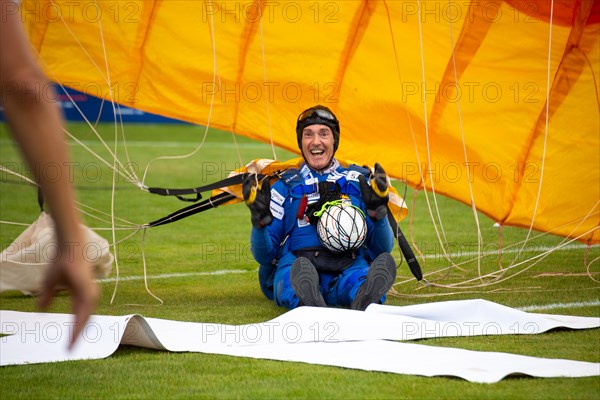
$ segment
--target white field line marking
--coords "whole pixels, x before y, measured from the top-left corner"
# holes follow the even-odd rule
[[[600,306],[600,300],[595,300],[593,301],[580,302],[566,303],[555,303],[544,305],[535,305],[516,308],[522,311],[539,311],[555,309],[576,308],[595,306]]]
[[[184,277],[199,276],[223,275],[228,274],[238,274],[250,272],[256,272],[253,270],[219,270],[215,271],[196,272],[184,273],[174,273],[155,275],[148,275],[145,279],[163,279]],[[128,281],[143,280],[145,276],[128,276],[124,277],[119,277],[119,281]],[[113,282],[117,279],[115,278],[104,278],[96,280],[98,283]]]
[[[158,141],[127,141],[127,147],[138,147],[145,148],[143,147],[174,148],[194,148],[198,147],[198,143],[190,142],[159,141]],[[232,146],[232,142],[209,142],[202,145],[203,148],[218,148],[216,149],[229,148]],[[269,145],[261,143],[245,143],[242,145],[246,148],[259,149],[268,147]],[[92,146],[101,145],[101,143],[94,141],[80,141],[87,146]],[[69,142],[69,145],[78,146],[78,144]]]
[[[173,273],[147,276],[146,279],[163,279],[184,277],[197,276],[226,275],[224,274],[237,274],[250,272],[254,272],[257,270],[218,270],[216,271],[190,272],[191,273]],[[565,246],[558,249],[556,251],[570,250],[577,249],[582,249],[586,247],[586,245],[579,245],[575,244]],[[451,257],[476,256],[478,252],[459,252],[450,254]],[[120,281],[128,281],[143,280],[145,276],[128,276],[119,278]],[[546,251],[551,249],[553,247],[543,247],[539,246],[530,248],[525,251]],[[114,282],[116,278],[103,278],[96,281],[101,283],[108,282]],[[441,257],[441,255],[435,254],[429,254],[424,257],[427,258],[434,258]],[[502,254],[513,253],[518,250],[505,250]],[[492,252],[488,255],[497,254]],[[595,244],[593,248],[598,247]],[[481,254],[486,256],[486,253]]]
[[[171,148],[196,148],[199,144],[192,142],[160,141],[127,141],[127,147],[148,147]],[[230,148],[232,144],[231,142],[224,142],[218,141],[203,144],[203,147],[208,148]],[[259,143],[245,143],[242,145],[246,148],[260,149],[261,148],[269,147],[269,144]],[[87,140],[82,140],[81,143],[91,147],[92,146],[104,146],[99,141]],[[15,142],[8,140],[0,140],[0,145],[15,145]],[[69,145],[74,146],[79,146],[79,144],[73,142],[69,142]]]
[[[596,300],[592,301],[567,303],[555,303],[544,305],[534,305],[515,308],[522,311],[540,311],[556,309],[581,308],[584,307],[600,306],[600,300]],[[176,277],[203,276],[217,275],[234,274],[238,274],[250,272],[256,272],[251,270],[217,270],[217,271],[182,273],[176,273],[157,275],[148,276],[147,279],[164,279]],[[144,276],[130,276],[120,278],[120,280],[125,281],[142,280]],[[97,280],[97,282],[114,282],[116,278],[108,278]]]
[[[544,252],[555,248],[555,246],[533,246],[523,250],[524,253],[531,252]],[[451,253],[447,256],[459,258],[461,257],[478,256],[479,253],[475,251],[458,251],[460,252]],[[555,251],[571,250],[580,249],[585,249],[588,245],[580,244],[569,244],[556,249]],[[424,257],[427,259],[432,259],[443,258],[445,257],[441,254],[434,253],[436,254],[426,254]],[[501,249],[501,255],[516,253],[520,250],[518,249]],[[498,250],[493,251],[487,251],[481,252],[481,256],[489,256],[498,254]],[[600,248],[600,245],[592,245],[591,248],[595,250],[595,249]],[[450,243],[450,248],[452,245]]]

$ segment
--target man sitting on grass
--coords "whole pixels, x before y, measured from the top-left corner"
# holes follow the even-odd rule
[[[396,277],[396,264],[390,253],[393,247],[394,234],[387,219],[388,180],[384,170],[377,163],[373,174],[367,169],[354,165],[344,168],[334,157],[340,141],[340,127],[336,116],[326,107],[318,105],[302,112],[298,118],[296,128],[297,139],[304,161],[299,169],[288,169],[271,188],[268,180],[258,181],[256,175],[248,175],[243,184],[244,198],[251,212],[252,231],[251,236],[251,251],[259,265],[259,281],[264,294],[278,305],[292,309],[299,306],[342,306],[364,311],[370,303],[383,303]],[[351,243],[342,249],[334,248],[326,242],[341,233],[317,228],[319,217],[333,204],[356,207],[361,211],[354,214],[357,218],[365,218],[366,236],[363,243]]]

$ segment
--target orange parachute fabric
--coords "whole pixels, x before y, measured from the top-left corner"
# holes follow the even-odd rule
[[[471,1],[435,0],[254,1],[144,0],[50,1],[22,0],[20,11],[14,7],[1,12],[20,12],[35,46],[51,78],[78,90],[150,112],[227,130],[297,152],[294,122],[300,111],[319,102],[331,107],[341,122],[341,143],[337,154],[340,159],[367,164],[381,163],[390,176],[407,181],[410,185],[443,194],[471,205],[503,225],[529,227],[591,243],[600,243],[600,103],[597,84],[600,71],[600,2],[591,0],[480,0]]]

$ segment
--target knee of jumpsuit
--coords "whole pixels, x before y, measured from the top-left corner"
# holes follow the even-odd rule
[[[274,277],[276,269],[275,265],[269,264],[261,264],[258,271],[258,275],[260,287],[264,295],[270,300],[274,300]]]
[[[335,283],[327,293],[326,300],[329,305],[350,306],[356,295],[361,285],[365,282],[369,266],[366,260],[362,257],[357,259],[349,268],[340,273]],[[381,303],[385,302],[386,296],[384,294],[380,300]]]
[[[296,257],[291,253],[287,253],[281,257],[278,263],[277,269],[274,276],[274,298],[277,305],[285,307],[289,309],[293,309],[299,306],[299,300],[292,288],[290,278],[291,266]]]

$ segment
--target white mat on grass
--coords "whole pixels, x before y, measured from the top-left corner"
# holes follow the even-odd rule
[[[483,300],[467,300],[433,303],[403,307],[372,305],[364,312],[341,309],[302,307],[288,312],[268,322],[240,325],[182,322],[131,315],[121,316],[95,316],[91,318],[72,352],[67,351],[66,346],[73,323],[70,314],[26,313],[0,310],[0,331],[10,336],[0,338],[0,365],[13,365],[109,357],[121,344],[178,352],[197,352],[337,366],[357,369],[429,376],[454,376],[475,382],[494,383],[511,374],[522,374],[538,377],[579,377],[600,375],[600,363],[538,358],[504,353],[485,352],[394,342],[436,337],[511,334],[537,334],[556,328],[583,329],[600,327],[600,318],[528,313]]]

